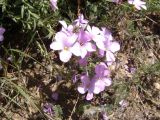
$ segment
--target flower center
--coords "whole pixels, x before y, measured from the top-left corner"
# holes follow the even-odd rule
[[[85,44],[82,42],[80,42],[80,45],[83,46]]]
[[[65,48],[63,49],[67,51],[68,49],[68,47],[63,47]]]
[[[80,27],[77,26],[73,28],[73,33],[79,33]]]

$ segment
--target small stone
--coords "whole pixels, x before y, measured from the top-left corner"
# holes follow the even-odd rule
[[[160,84],[159,83],[155,83],[153,84],[156,89],[160,90]]]

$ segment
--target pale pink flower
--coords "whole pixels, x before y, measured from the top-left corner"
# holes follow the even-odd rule
[[[85,28],[88,23],[88,20],[84,19],[83,13],[82,15],[81,13],[78,17],[78,19],[77,19],[72,23],[83,28]]]
[[[96,51],[96,46],[90,42],[89,41],[91,40],[88,34],[88,33],[83,30],[81,30],[78,35],[78,39],[76,43],[74,44],[72,49],[75,49],[73,50],[73,54],[75,54],[77,56],[81,56],[82,59],[86,56],[88,52],[92,52]]]
[[[55,114],[54,113],[52,106],[50,103],[45,103],[43,107],[43,111],[46,113],[50,114],[51,115]]]
[[[106,53],[106,59],[107,65],[111,65],[115,60],[115,58],[114,53],[120,50],[120,46],[118,42],[112,41],[107,40],[107,41],[104,42],[106,50],[105,48],[105,51],[103,50],[99,50],[99,54],[102,56],[104,56],[105,52]]]
[[[136,8],[139,10],[143,9],[142,8],[146,10],[147,10],[146,4],[147,3],[140,0],[128,0],[128,1],[129,4],[133,4],[135,7]]]
[[[96,86],[93,92],[96,94],[98,94],[103,91],[104,91],[105,87],[106,86],[110,86],[112,83],[110,76],[109,78],[110,72],[107,67],[105,63],[101,62],[100,64],[96,65],[95,70],[96,75],[93,77],[93,79],[95,82],[95,86]]]
[[[68,35],[68,36],[73,34],[73,32],[74,26],[72,25],[66,25],[68,24],[64,21],[59,21],[59,22],[62,26],[62,27],[61,31]]]
[[[98,94],[103,91],[104,91],[104,90],[106,86],[110,86],[112,82],[111,79],[110,77],[109,79],[109,75],[110,73],[106,65],[104,64],[106,63],[101,63],[97,65],[95,69],[95,72],[96,74],[91,80],[87,74],[86,75],[82,75],[81,77],[81,81],[82,83],[79,87],[78,85],[78,89],[79,93],[84,94],[87,92],[88,92],[86,98],[87,100],[91,100],[93,98],[93,94]]]
[[[105,41],[112,41],[113,39],[112,33],[106,28],[104,27],[100,28],[102,29],[101,34],[103,37],[104,35]]]
[[[62,50],[59,52],[60,60],[63,62],[68,62],[72,56],[72,54],[74,50],[72,50],[72,47],[75,42],[77,38],[77,36],[73,34],[72,36],[68,36],[64,33],[62,32],[58,32],[55,36],[55,41],[50,44],[50,48],[54,50]]]
[[[104,50],[105,50],[105,45],[104,44],[105,38],[102,34],[101,36],[101,31],[98,27],[92,26],[92,27],[88,25],[87,28],[87,32],[88,30],[89,35],[91,38],[96,44],[99,49]]]
[[[88,91],[86,98],[87,100],[91,100],[93,97],[93,91],[94,87],[93,84],[88,75],[82,75],[81,77],[81,81],[82,83],[79,87],[78,85],[78,89],[77,87],[79,93],[84,94]]]
[[[57,4],[57,0],[50,0],[51,6],[53,10],[54,10],[58,9]]]
[[[87,98],[87,100],[91,100],[93,98],[93,94],[98,94],[104,90],[106,85],[104,82],[104,81],[97,79],[95,77],[92,79],[90,79],[88,75],[82,75],[81,78],[81,82],[83,83],[79,86],[78,87],[78,92],[82,94],[85,94],[87,92],[86,100]]]

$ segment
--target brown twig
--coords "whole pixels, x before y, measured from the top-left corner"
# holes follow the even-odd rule
[[[77,0],[78,5],[77,10],[77,16],[81,15],[80,14],[80,7],[81,1],[79,0]]]

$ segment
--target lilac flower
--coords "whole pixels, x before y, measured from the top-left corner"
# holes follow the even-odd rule
[[[75,83],[79,80],[79,74],[75,74],[72,76],[72,80],[74,84]]]
[[[57,4],[57,0],[50,0],[51,6],[53,10],[54,10],[58,9]]]
[[[105,41],[112,41],[113,39],[113,37],[110,31],[104,27],[100,28],[102,29],[101,34],[103,37],[104,35]]]
[[[5,31],[6,30],[2,27],[0,27],[0,42],[3,41],[4,37],[3,35]]]
[[[55,36],[55,40],[57,41],[52,42],[50,46],[51,49],[56,50],[61,50],[60,54],[59,52],[60,60],[64,62],[68,62],[72,56],[72,52],[74,51],[74,49],[72,50],[72,47],[75,42],[77,38],[77,36],[73,34],[72,36],[68,36],[64,33],[62,32],[58,32]]]
[[[97,75],[95,75],[92,80],[93,84],[94,82],[94,87],[93,92],[94,94],[98,94],[103,91],[104,91],[106,84],[104,83],[109,81],[107,79],[106,80],[104,76],[103,78]]]
[[[74,49],[73,54],[75,54],[77,56],[81,56],[82,60],[87,54],[87,52],[91,52],[96,51],[96,46],[90,42],[89,41],[91,40],[88,34],[88,33],[83,30],[81,30],[78,37],[78,40],[74,45],[72,49]]]
[[[68,35],[68,36],[73,34],[74,26],[73,25],[69,25],[69,27],[65,21],[59,21],[59,22],[62,26],[62,30],[61,31]]]
[[[110,86],[112,82],[111,83],[111,79],[108,76],[110,72],[109,71],[107,68],[108,67],[104,64],[106,63],[100,63],[100,64],[96,66],[95,70],[96,74],[91,80],[88,75],[82,75],[81,77],[81,81],[82,83],[79,87],[78,85],[78,89],[79,93],[83,94],[87,92],[88,91],[86,98],[87,100],[91,100],[93,98],[93,94],[98,94],[103,91],[104,91],[104,90],[106,86]]]
[[[49,114],[53,114],[53,112],[52,105],[48,103],[46,103],[45,105],[44,103],[43,110],[44,112]]]
[[[82,75],[81,77],[81,81],[82,83],[79,87],[78,85],[78,89],[79,93],[84,94],[87,92],[88,92],[86,98],[86,100],[91,100],[93,98],[93,94],[98,94],[99,92],[100,90],[100,92],[104,90],[105,87],[104,82],[100,81],[95,80],[97,79],[92,79],[90,80],[88,75]]]
[[[139,10],[143,9],[142,8],[146,10],[147,9],[146,4],[147,3],[140,0],[128,0],[129,5],[130,4],[132,4]]]
[[[104,36],[101,35],[101,32],[99,28],[94,26],[92,27],[91,28],[88,24],[87,29],[88,33],[89,31],[89,35],[93,41],[94,41],[99,49],[104,50],[105,50],[105,46],[104,43],[105,39]]]
[[[105,87],[106,86],[110,86],[112,82],[111,79],[110,77],[109,79],[110,72],[107,67],[105,63],[101,62],[100,64],[96,65],[95,70],[96,75],[95,75],[93,79],[95,82],[95,86],[96,86],[94,90],[95,95],[96,94],[98,94],[103,91],[104,91]]]
[[[86,98],[87,100],[91,100],[93,97],[93,85],[92,80],[91,82],[88,75],[83,75],[82,77],[81,75],[81,80],[82,84],[79,86],[78,87],[78,92],[82,94],[84,94],[88,91]]]
[[[73,23],[73,24],[83,27],[81,28],[85,28],[88,23],[88,20],[84,19],[83,13],[82,15],[81,13],[78,17],[78,19],[76,19]]]
[[[99,53],[102,57],[104,54],[105,52],[106,54],[106,59],[107,65],[111,65],[115,60],[115,58],[114,53],[120,50],[120,46],[118,42],[113,42],[108,40],[104,42],[106,50],[104,51],[105,50],[100,50]]]

